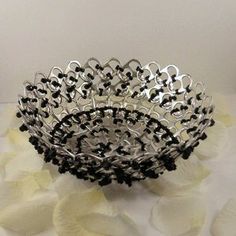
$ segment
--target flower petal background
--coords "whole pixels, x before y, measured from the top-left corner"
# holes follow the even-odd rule
[[[234,199],[231,199],[224,205],[222,209],[215,218],[211,228],[211,232],[213,236],[235,236],[236,234],[236,198],[232,198]]]
[[[2,152],[4,153],[0,153],[0,181],[4,181],[3,180],[5,177],[5,166],[7,163],[8,162],[16,155],[15,152]]]
[[[42,159],[30,151],[25,151],[27,152],[21,152],[16,154],[15,158],[12,158],[5,166],[5,180],[12,180],[16,179],[23,174],[21,173],[23,172],[27,172],[32,171],[32,172],[41,170],[44,164]]]
[[[229,136],[227,127],[226,126],[223,122],[216,120],[215,124],[214,126],[209,128],[206,132],[207,136],[207,139],[202,142],[200,142],[200,145],[195,149],[195,153],[198,157],[199,158],[204,160],[205,159],[213,158],[219,156],[225,147],[228,141]]]
[[[17,129],[8,129],[7,134],[6,132],[6,137],[13,149],[17,150],[15,151],[19,151],[21,150],[26,151],[27,149],[34,150],[32,145],[30,144],[28,140],[29,136],[27,133],[23,133],[19,131],[19,129],[15,128]]]
[[[161,197],[153,208],[151,217],[151,221],[155,228],[159,230],[167,236],[178,236],[184,234],[188,235],[190,233],[193,235],[198,235],[199,231],[203,225],[205,220],[205,216],[206,212],[204,202],[201,197],[197,196],[200,193],[192,192],[194,193],[189,193],[183,196],[167,197]]]
[[[32,235],[40,232],[45,230],[52,225],[52,218],[53,210],[57,200],[57,195],[47,194],[43,194],[31,200],[16,204],[13,204],[0,212],[0,226],[11,230],[24,235]]]
[[[214,95],[213,93],[213,98],[215,106],[215,112],[214,116],[216,120],[220,121],[226,125],[227,127],[231,126],[236,125],[236,116],[232,114],[232,107],[228,104],[232,104],[229,102],[229,98],[228,100],[225,95],[217,93],[215,93]]]
[[[66,174],[59,174],[58,176],[50,187],[52,190],[56,191],[60,199],[74,192],[82,192],[89,189],[88,188],[82,181],[80,181],[74,176],[68,173],[64,173]]]
[[[108,216],[103,214],[97,213],[93,213],[80,217],[80,221],[84,228],[90,232],[93,232],[98,233],[104,235],[123,236],[126,235],[132,236],[136,236],[140,235],[135,225],[130,219],[127,215],[122,214],[118,214],[114,216]]]
[[[107,200],[101,190],[96,188],[92,188],[81,193],[81,191],[76,191],[66,196],[59,201],[55,209],[53,218],[54,224],[59,235],[76,235],[82,236],[85,235],[101,235],[124,236],[122,235],[138,236],[139,233],[133,221],[126,215],[118,212]]]

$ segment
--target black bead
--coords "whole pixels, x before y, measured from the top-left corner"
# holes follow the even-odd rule
[[[81,129],[85,130],[86,129],[86,125],[85,124],[81,124],[80,127]]]
[[[138,66],[137,65],[136,71],[137,71],[141,73],[143,73],[145,71],[143,70]]]
[[[115,69],[120,71],[123,72],[125,70],[123,68],[118,65],[115,67]]]
[[[71,86],[67,88],[67,92],[70,93],[73,91],[74,91],[75,87],[75,85],[74,85],[72,86]]]
[[[159,69],[157,69],[156,74],[159,76],[163,75],[162,74]]]
[[[160,175],[153,170],[148,169],[150,170],[146,170],[144,173],[145,176],[151,178],[158,178],[159,176]]]
[[[172,171],[176,169],[176,163],[175,165],[174,160],[171,159],[171,160],[165,162],[164,164],[165,168],[169,171]]]
[[[62,166],[61,165],[58,169],[58,172],[61,173],[61,174],[66,172],[66,169]]]
[[[131,96],[131,98],[133,98],[138,95],[138,92],[136,90]]]
[[[77,173],[77,169],[75,168],[70,168],[69,171],[72,175],[76,175]]]
[[[33,136],[32,135],[29,139],[29,141],[32,145],[36,145],[38,142],[39,141],[37,137]]]
[[[125,183],[130,187],[132,186],[132,180],[130,176],[128,175],[124,175],[124,177],[123,178]]]
[[[53,93],[52,92],[52,97],[55,98],[57,98],[60,94],[61,91],[59,90],[57,91]]]
[[[117,182],[121,184],[124,182],[124,170],[120,168],[116,168],[115,170],[114,168],[114,172],[116,176]]]
[[[211,121],[210,126],[212,126],[216,123],[215,122],[212,118]]]
[[[121,83],[121,88],[124,89],[128,86],[126,85],[128,84],[124,83],[122,85]]]
[[[20,131],[23,132],[28,130],[27,126],[24,124],[22,124],[19,128]]]
[[[21,113],[19,112],[17,112],[16,115],[17,118],[20,118],[21,117]]]
[[[92,83],[88,83],[84,85],[85,90],[86,89],[89,89],[92,85]]]
[[[59,77],[60,79],[64,77],[66,75],[62,73],[59,73],[58,75],[58,79]]]
[[[201,97],[202,93],[198,93],[197,95],[196,93],[196,98],[197,100],[201,100]]]
[[[56,87],[61,86],[61,84],[54,80],[54,81],[51,82],[52,85]]]
[[[182,158],[184,159],[188,159],[191,154],[192,153],[194,148],[190,146],[186,148],[185,149],[182,154]]]
[[[94,78],[94,76],[92,74],[88,73],[87,75],[89,79],[90,78],[92,81]]]
[[[118,96],[120,96],[118,95],[122,92],[119,88],[118,90],[117,88],[116,93],[115,95]]]
[[[131,165],[134,170],[138,170],[140,167],[139,163],[135,162],[137,161],[132,161]]]
[[[104,186],[109,184],[113,181],[112,180],[109,176],[106,176],[104,177],[98,182],[100,186]]]
[[[104,160],[102,163],[102,167],[106,170],[109,170],[110,166],[111,168],[111,163],[108,161]]]
[[[40,89],[40,87],[37,91],[43,94],[47,94],[47,91],[43,89]]]
[[[45,108],[48,102],[48,99],[46,98],[42,100],[41,105],[42,108]]]
[[[41,147],[39,147],[37,148],[38,154],[42,154],[44,151],[45,150]]]
[[[200,138],[201,140],[205,140],[207,137],[208,136],[204,133],[203,133]]]
[[[51,161],[51,157],[50,156],[46,156],[45,155],[44,160],[46,163]]]
[[[161,141],[160,140],[157,135],[153,135],[153,138],[155,139],[155,143],[156,141],[157,143]]]
[[[27,85],[26,88],[28,91],[33,91],[34,90],[34,86],[30,85]]]
[[[46,83],[50,81],[50,80],[46,78],[42,78],[41,81],[42,83]]]
[[[22,97],[21,99],[22,103],[27,103],[29,100],[29,98],[27,97]]]

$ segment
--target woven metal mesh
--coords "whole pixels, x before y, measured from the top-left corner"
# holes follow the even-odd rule
[[[162,69],[156,62],[151,62],[143,67],[138,60],[133,59],[123,65],[117,59],[113,58],[102,65],[96,58],[91,58],[83,65],[76,61],[71,61],[64,71],[57,67],[53,67],[48,76],[37,72],[34,82],[25,82],[24,96],[19,96],[19,111],[16,116],[23,118],[23,125],[19,128],[23,131],[28,130],[31,136],[29,140],[40,154],[44,153],[44,160],[58,165],[61,173],[68,171],[80,178],[92,181],[98,180],[100,185],[110,184],[113,180],[130,185],[136,180],[141,180],[147,177],[156,178],[166,170],[175,170],[175,160],[180,156],[187,159],[194,148],[199,144],[199,140],[207,138],[204,131],[207,127],[213,125],[212,114],[213,110],[212,99],[205,94],[205,89],[202,83],[194,83],[189,75],[180,73],[176,66],[170,65]]]

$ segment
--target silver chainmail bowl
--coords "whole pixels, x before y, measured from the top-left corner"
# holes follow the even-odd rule
[[[24,82],[24,95],[18,98],[18,108],[17,117],[22,118],[23,123],[20,127],[20,131],[28,131],[30,135],[29,139],[39,154],[43,154],[44,160],[57,165],[59,173],[69,172],[81,179],[96,181],[102,186],[109,184],[114,180],[120,183],[125,183],[131,186],[132,182],[142,180],[146,178],[156,178],[166,170],[171,171],[176,169],[175,162],[177,158],[188,158],[200,141],[207,137],[204,132],[207,127],[213,125],[212,115],[214,108],[212,104],[212,98],[206,95],[204,86],[198,82],[194,83],[189,74],[180,74],[179,69],[173,65],[169,65],[162,69],[156,62],[151,62],[143,66],[138,60],[133,59],[122,65],[119,60],[113,58],[102,65],[96,58],[91,58],[83,66],[77,61],[71,61],[64,71],[58,67],[53,67],[47,77],[41,73],[37,73],[33,82]]]

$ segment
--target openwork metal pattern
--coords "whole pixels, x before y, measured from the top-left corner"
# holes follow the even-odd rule
[[[200,83],[194,83],[189,75],[180,73],[176,66],[170,65],[162,69],[156,62],[151,62],[146,65],[142,66],[138,60],[132,59],[122,66],[119,60],[113,58],[102,65],[97,59],[91,58],[83,66],[77,61],[71,61],[64,71],[57,67],[53,67],[48,76],[40,73],[36,74],[34,82],[25,82],[24,96],[19,96],[19,111],[16,116],[23,118],[23,124],[20,128],[21,132],[28,130],[31,136],[29,140],[40,154],[44,153],[44,161],[58,165],[60,173],[68,171],[79,178],[97,181],[101,185],[109,184],[114,180],[120,183],[125,183],[130,186],[134,180],[141,180],[147,177],[156,178],[166,170],[172,171],[176,168],[175,162],[176,158],[181,157],[187,159],[195,147],[199,144],[199,140],[207,138],[204,131],[207,127],[213,125],[212,114],[214,108],[211,97],[206,95],[204,86]]]

